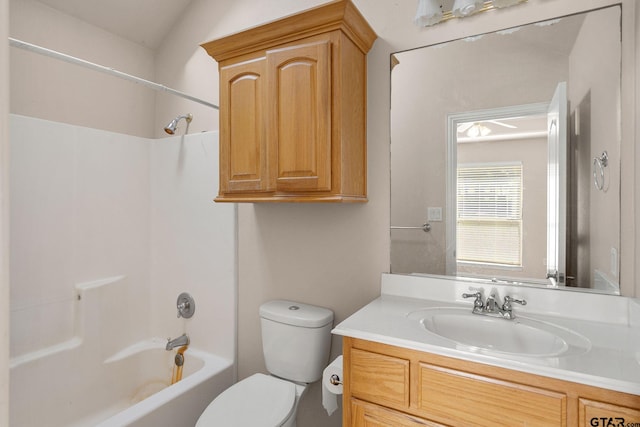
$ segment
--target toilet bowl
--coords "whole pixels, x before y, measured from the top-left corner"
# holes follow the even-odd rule
[[[272,375],[257,373],[235,384],[223,392],[210,403],[199,418],[196,427],[224,426],[229,427],[295,427],[298,404],[304,393],[308,384],[319,380],[329,358],[333,312],[325,308],[290,301],[278,300],[265,303],[260,308],[263,349],[267,369]]]

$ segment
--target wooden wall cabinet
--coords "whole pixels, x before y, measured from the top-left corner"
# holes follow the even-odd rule
[[[584,427],[597,426],[621,426],[640,425],[640,396],[623,393],[472,362],[346,337],[343,342],[344,367],[343,422],[344,427],[449,426],[554,426]]]
[[[376,38],[375,33],[349,0],[339,0],[286,18],[203,44],[204,49],[219,63],[220,95],[220,187],[217,202],[366,202],[366,55]]]

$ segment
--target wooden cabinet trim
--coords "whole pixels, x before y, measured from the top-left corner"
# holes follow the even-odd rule
[[[217,196],[215,202],[240,203],[252,202],[265,203],[314,203],[318,202],[329,203],[365,203],[369,200],[366,196],[358,197],[358,196],[326,194],[327,195],[317,192],[310,194],[297,193],[291,195],[249,192],[245,193],[229,193]]]
[[[369,51],[377,36],[361,14],[350,0],[337,0],[299,13],[208,42],[201,45],[216,61],[220,62],[227,59],[291,42],[300,39],[334,30],[341,30],[365,54]]]

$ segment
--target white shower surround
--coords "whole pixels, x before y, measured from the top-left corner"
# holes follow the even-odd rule
[[[97,337],[83,341],[93,343],[88,351],[103,360],[124,349],[155,338],[174,337],[184,332],[190,335],[193,347],[232,362],[230,382],[235,379],[236,285],[235,208],[212,203],[217,188],[217,131],[160,139],[141,138],[21,116],[12,115],[10,119],[12,152],[11,177],[11,292],[11,360],[14,367],[18,361],[44,357],[78,338],[78,284],[122,276],[127,283],[119,292],[103,300],[99,312],[112,313],[102,320],[108,329],[84,331]],[[196,302],[195,316],[188,320],[176,318],[176,296],[183,291],[191,292]]]
[[[11,382],[11,402],[10,425],[21,426],[82,427],[96,426],[105,427],[150,427],[160,425],[194,425],[199,415],[212,399],[233,383],[233,361],[190,346],[184,353],[183,379],[172,385],[175,351],[166,351],[164,338],[156,338],[140,341],[118,351],[107,358],[103,356],[104,348],[118,348],[119,338],[127,316],[120,316],[119,296],[134,285],[123,275],[75,285],[74,311],[75,336],[67,341],[40,351],[12,359],[10,368]]]

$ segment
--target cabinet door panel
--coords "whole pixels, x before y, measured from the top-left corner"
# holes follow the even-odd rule
[[[280,191],[331,191],[331,44],[328,40],[320,42],[267,51],[267,62],[269,83],[268,140],[269,147],[276,149],[278,169],[276,179],[276,188]]]
[[[350,377],[351,391],[352,395],[371,402],[400,409],[407,409],[409,405],[409,361],[407,360],[356,349],[352,349],[351,354]]]
[[[220,97],[221,103],[220,114],[221,124],[220,147],[220,192],[225,193],[249,191],[272,191],[274,186],[270,179],[267,157],[269,153],[266,143],[263,108],[265,96],[265,59],[225,66],[220,70],[221,90]]]
[[[604,427],[611,426],[625,426],[640,425],[640,395],[638,398],[638,407],[634,409],[613,404],[601,402],[580,398],[579,401],[579,427],[600,426]]]
[[[418,402],[420,413],[428,418],[454,425],[479,427],[484,426],[489,427],[502,426],[506,427],[523,426],[544,426],[553,427],[566,426],[567,398],[565,394],[532,387],[432,365],[421,363],[419,371],[419,391]]]

